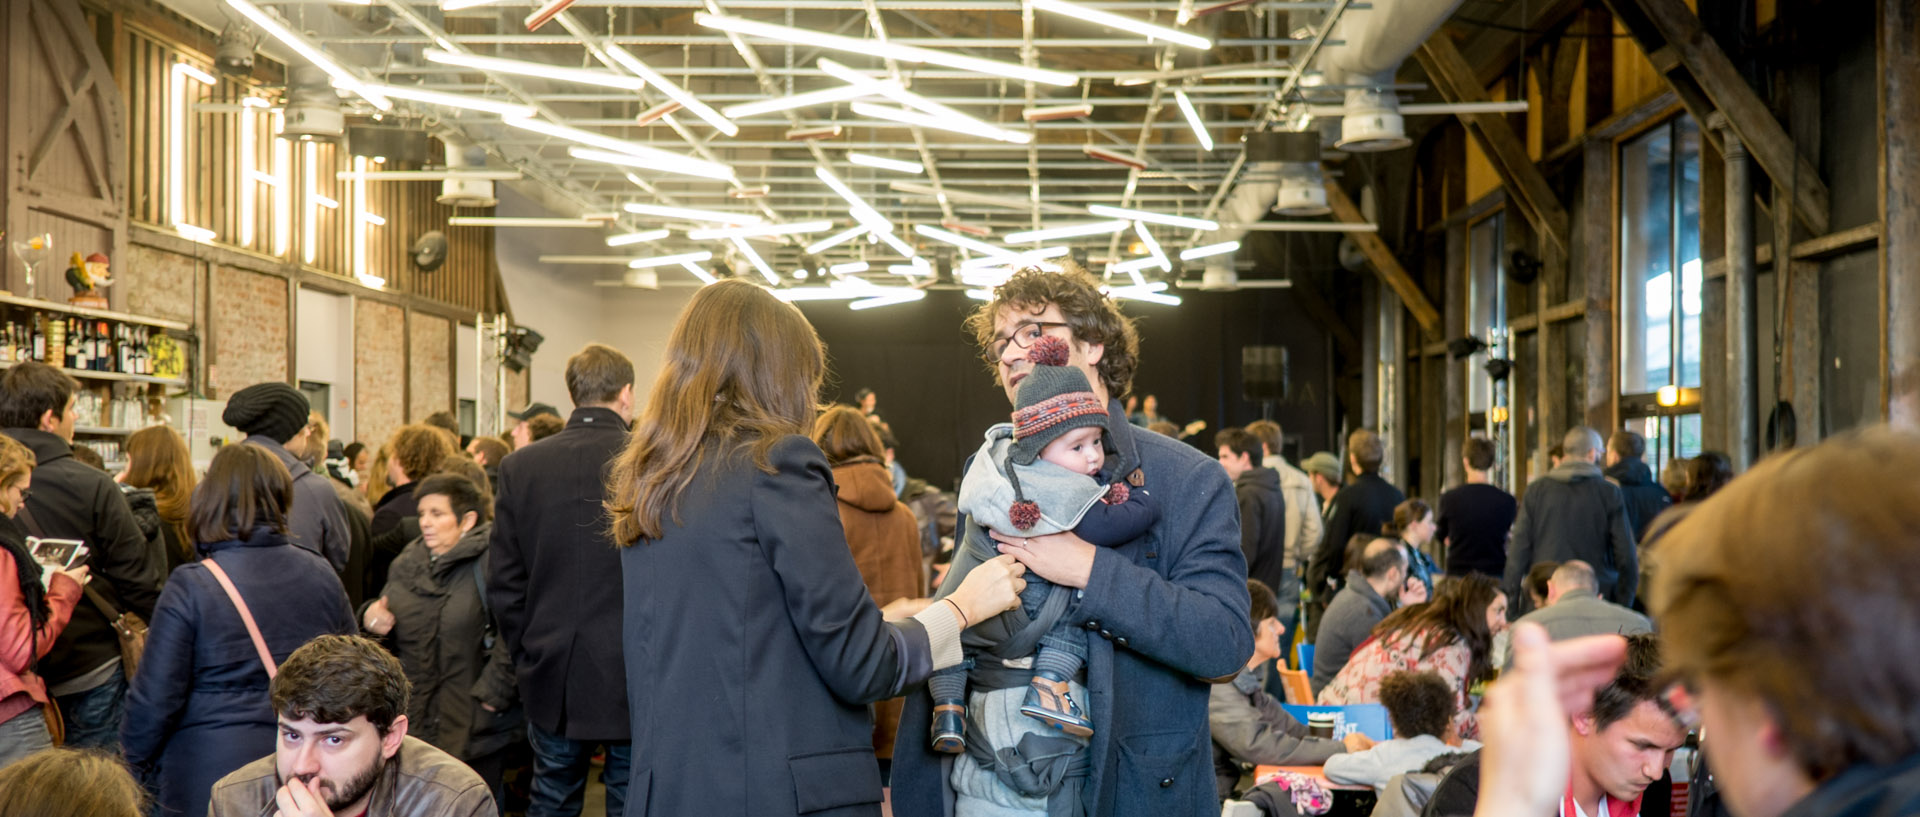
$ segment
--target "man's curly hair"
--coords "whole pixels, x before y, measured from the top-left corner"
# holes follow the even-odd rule
[[[1449,682],[1433,671],[1413,672],[1402,671],[1386,675],[1379,684],[1378,697],[1388,712],[1396,738],[1410,738],[1423,735],[1444,736],[1457,711],[1457,696]]]
[[[1138,363],[1139,337],[1133,321],[1100,291],[1100,281],[1078,265],[1068,261],[1057,274],[1029,267],[1014,274],[1007,282],[994,289],[994,298],[977,309],[965,322],[990,369],[997,375],[997,360],[991,353],[996,337],[994,320],[1007,307],[1036,315],[1051,305],[1059,308],[1076,342],[1101,344],[1105,350],[1096,368],[1110,399],[1123,399],[1128,395]]]

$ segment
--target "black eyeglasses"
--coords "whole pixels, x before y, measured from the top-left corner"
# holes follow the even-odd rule
[[[1009,343],[1023,349],[1030,348],[1032,344],[1045,334],[1046,330],[1055,327],[1067,327],[1071,325],[1063,322],[1027,322],[1016,326],[1011,336],[997,337],[990,346],[990,353],[986,360],[996,363],[1001,359]]]

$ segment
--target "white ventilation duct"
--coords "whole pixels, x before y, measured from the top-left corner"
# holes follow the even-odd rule
[[[1368,8],[1344,11],[1328,38],[1341,44],[1322,48],[1315,61],[1330,85],[1357,86],[1347,90],[1338,149],[1357,152],[1389,150],[1409,146],[1397,99],[1390,86],[1400,64],[1428,39],[1461,4],[1462,0],[1374,0]]]
[[[293,68],[290,75],[288,102],[284,111],[283,134],[288,138],[306,141],[335,142],[344,135],[344,116],[340,101],[325,71],[311,64],[302,64]]]
[[[441,195],[436,199],[440,204],[460,207],[487,208],[496,206],[498,202],[492,181],[485,180],[457,178],[444,180]],[[438,134],[446,152],[446,165],[448,170],[475,169],[485,167],[487,156],[485,150],[467,141],[463,135],[449,129]]]
[[[1321,161],[1320,138],[1318,132],[1269,132],[1248,140],[1249,160],[1271,161],[1276,164],[1279,184],[1272,211],[1290,217],[1304,217],[1326,215],[1329,211]]]

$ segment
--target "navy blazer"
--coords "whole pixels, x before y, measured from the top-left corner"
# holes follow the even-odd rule
[[[699,815],[747,817],[879,815],[883,792],[872,745],[872,720],[866,704],[895,696],[931,673],[932,659],[927,631],[915,620],[886,623],[861,580],[841,526],[830,469],[820,448],[803,436],[779,439],[770,452],[771,474],[756,468],[747,451],[711,447],[657,539],[644,539],[620,551],[624,584],[624,653],[632,728],[632,769],[625,810],[629,817]],[[1205,733],[1203,692],[1200,732]]]
[[[222,776],[275,751],[276,717],[269,699],[269,678],[238,612],[212,574],[200,562],[180,566],[171,575],[154,611],[145,651],[129,687],[121,736],[126,758],[156,794],[162,817],[206,815],[211,787]],[[249,539],[200,545],[201,554],[217,563],[236,585],[277,664],[317,635],[358,633],[342,584],[329,563],[315,552],[291,544],[284,535],[260,528]]]
[[[1088,585],[1062,619],[1093,632],[1086,666],[1089,715],[1096,728],[1089,746],[1091,769],[1081,794],[1087,813],[1113,817],[1218,814],[1208,718],[1209,678],[1231,677],[1244,668],[1254,650],[1236,496],[1220,464],[1184,443],[1126,424],[1108,429],[1121,461],[1140,463],[1146,489],[1156,496],[1162,516],[1146,536],[1116,548],[1098,548]],[[949,766],[955,756],[932,753],[927,745],[931,702],[923,685],[910,694],[896,739],[891,781],[893,813],[905,817],[938,817],[952,812]],[[1119,401],[1111,401],[1109,416],[1123,416]]]

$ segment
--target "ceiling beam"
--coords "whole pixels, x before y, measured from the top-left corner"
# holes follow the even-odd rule
[[[1457,27],[1474,27],[1475,31],[1464,39],[1462,51],[1479,57],[1474,64],[1474,75],[1483,88],[1504,77],[1517,76],[1509,70],[1537,43],[1557,34],[1558,24],[1566,20],[1584,5],[1584,0],[1553,0],[1539,5],[1517,2],[1506,2],[1497,16],[1483,25],[1454,19],[1451,24]]]
[[[1437,335],[1441,330],[1439,313],[1418,285],[1400,264],[1388,246],[1375,232],[1346,232],[1346,236],[1354,242],[1382,280],[1398,295],[1406,308],[1428,334]],[[1325,186],[1329,205],[1336,221],[1351,223],[1366,222],[1365,218],[1352,200],[1336,182],[1329,181]]]
[[[1458,118],[1494,166],[1514,203],[1544,240],[1563,258],[1570,257],[1569,218],[1565,209],[1555,197],[1544,176],[1530,158],[1523,143],[1502,114],[1458,113]],[[1487,94],[1474,77],[1470,66],[1446,33],[1438,31],[1414,52],[1434,86],[1448,103],[1487,102]]]
[[[1816,236],[1829,232],[1829,192],[1813,163],[1800,153],[1786,132],[1683,0],[1605,0],[1606,4],[1700,122],[1706,122],[1705,114],[1717,110],[1725,116],[1753,157],[1776,183],[1792,191],[1793,214]]]

